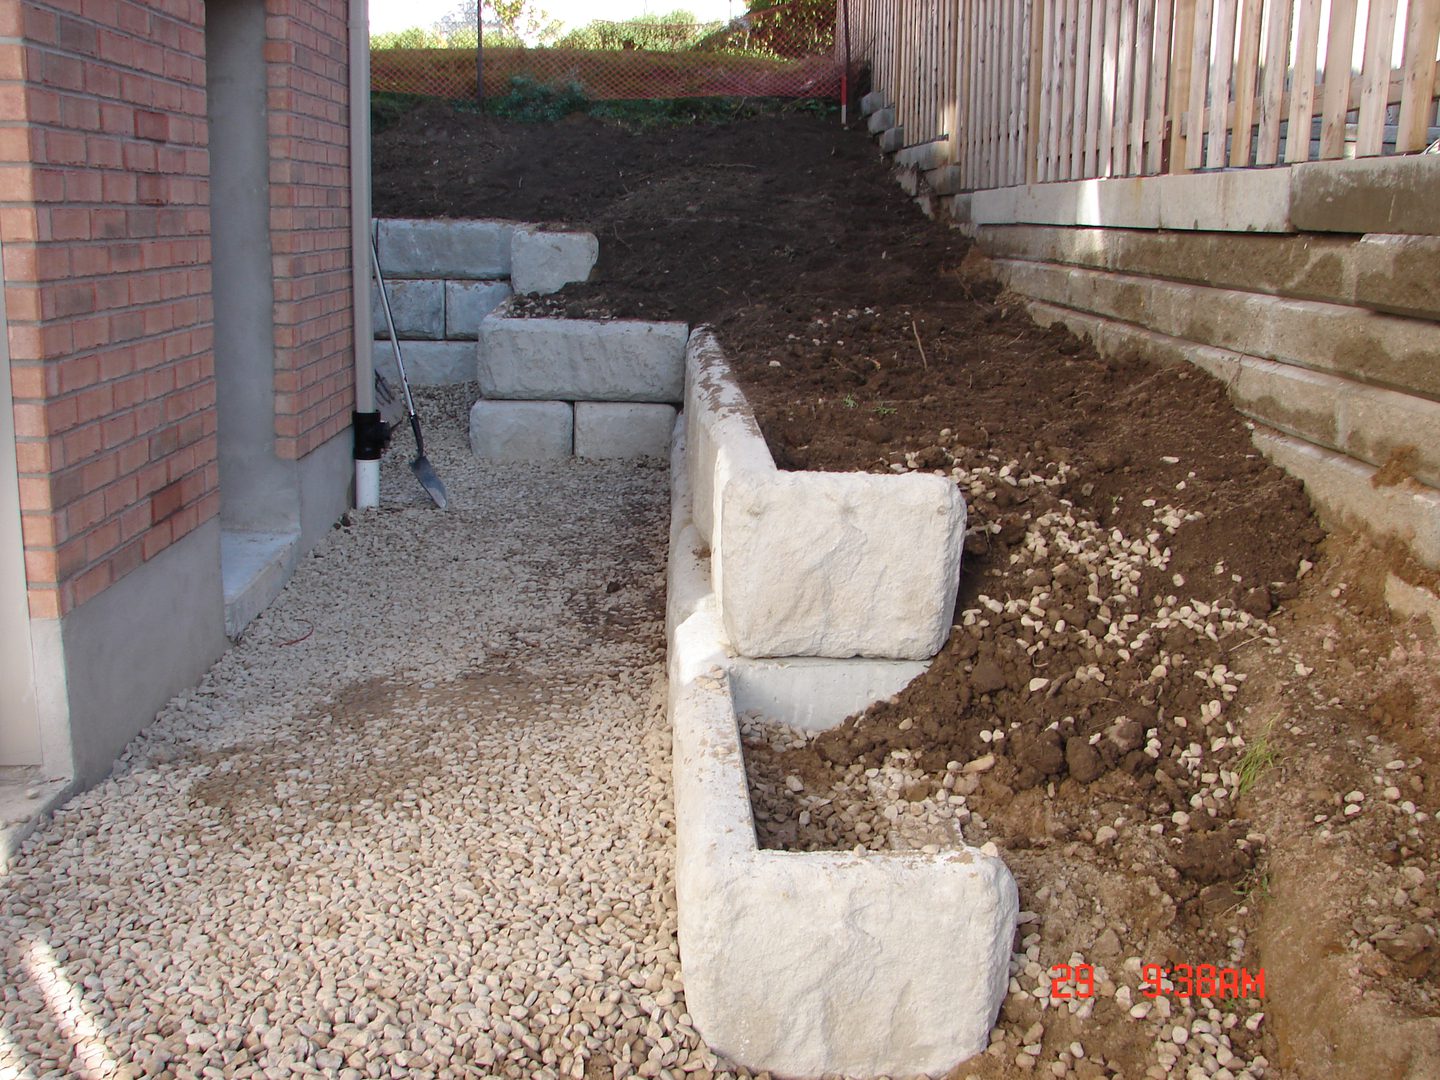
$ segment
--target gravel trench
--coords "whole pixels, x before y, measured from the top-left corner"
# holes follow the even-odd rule
[[[110,779],[72,801],[24,845],[0,895],[0,946],[5,968],[0,1015],[0,1075],[452,1077],[711,1076],[719,1064],[688,1025],[676,954],[668,732],[663,711],[663,578],[669,478],[660,463],[480,467],[465,446],[464,417],[473,387],[426,395],[427,448],[451,494],[450,511],[433,511],[406,467],[411,442],[403,435],[385,465],[384,507],[337,528],[298,570],[289,588],[194,690],[181,694],[124,756]]]

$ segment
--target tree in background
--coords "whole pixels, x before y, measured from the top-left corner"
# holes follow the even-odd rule
[[[561,33],[564,25],[532,0],[484,0],[484,8],[494,16],[485,22],[484,45],[523,45],[532,46],[552,43]],[[479,14],[475,0],[465,0],[436,24],[436,29],[447,37],[452,45],[474,47]]]
[[[781,3],[770,0],[747,0],[747,15],[744,20],[749,24],[749,42],[778,57],[793,58],[824,53],[833,48],[835,39],[837,0],[791,0]]]

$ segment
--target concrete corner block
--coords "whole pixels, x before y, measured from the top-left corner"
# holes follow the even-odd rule
[[[516,223],[496,220],[380,219],[377,225],[377,244],[380,264],[387,277],[407,277],[467,279],[508,277],[510,273],[511,237],[516,228]]]
[[[574,426],[574,454],[581,458],[603,459],[649,457],[664,457],[668,454],[677,412],[672,405],[651,403],[619,403],[582,401],[575,404]]]
[[[493,315],[482,321],[478,335],[478,375],[484,397],[517,400],[561,400],[675,403],[681,400],[684,378],[684,358],[688,327],[678,323],[511,318]]]
[[[735,652],[748,657],[801,656],[925,659],[937,653],[951,628],[965,526],[965,502],[954,484],[940,477],[778,471],[752,413],[712,333],[704,328],[693,335],[687,358],[686,429],[695,524],[711,545],[714,586],[727,637]]]
[[[402,339],[418,339],[437,340],[445,337],[445,282],[437,279],[400,280],[386,281],[386,291],[398,336]],[[388,331],[378,285],[372,284],[372,298],[371,302],[373,333],[376,338],[388,337]]]
[[[512,287],[505,281],[477,281],[454,280],[445,282],[445,338],[460,340],[473,340],[477,338],[480,322],[513,295]]]
[[[565,458],[571,456],[573,441],[573,413],[570,403],[559,401],[496,401],[481,399],[472,408],[470,415],[470,440],[472,452],[481,459],[515,462]]]
[[[790,1076],[940,1075],[984,1050],[1007,988],[1010,951],[1018,910],[1018,889],[1002,860],[966,846],[936,853],[793,852],[758,849],[736,711],[753,708],[818,731],[902,687],[925,666],[866,660],[745,661],[731,655],[715,606],[703,543],[688,514],[697,504],[688,480],[688,416],[678,427],[672,469],[674,501],[667,594],[668,700],[673,737],[678,925],[687,1008],[708,1046],[750,1069]]]
[[[895,109],[888,107],[882,107],[869,114],[867,121],[867,129],[871,135],[877,135],[895,126]]]
[[[521,227],[514,230],[511,240],[511,281],[516,294],[549,294],[561,290],[565,285],[588,280],[598,258],[599,240],[589,232],[552,232],[529,227]]]
[[[734,648],[743,656],[859,656],[922,660],[937,654],[948,635],[954,611],[966,515],[963,499],[954,483],[934,475],[876,476],[863,474],[777,473],[769,475],[743,474],[732,478],[723,491],[718,545],[722,566],[718,591],[727,634]]]
[[[401,339],[400,347],[411,386],[433,386],[452,385],[474,380],[474,345],[468,342],[454,341],[422,341]],[[373,342],[373,361],[376,370],[387,379],[398,394],[400,390],[399,370],[395,362],[391,342],[387,338]]]
[[[1440,186],[1440,155],[1422,154],[1353,160],[1303,163],[1275,172],[1284,174],[1291,184],[1291,219],[1299,231],[1440,235],[1440,199],[1435,198]]]
[[[860,100],[860,111],[862,115],[867,117],[886,107],[887,103],[884,92],[876,90],[865,94]]]
[[[892,127],[881,133],[878,142],[879,147],[882,153],[890,154],[898,151],[904,146],[904,129],[900,127]]]

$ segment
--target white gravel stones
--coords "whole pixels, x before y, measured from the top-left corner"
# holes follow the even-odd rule
[[[180,695],[128,750],[111,779],[73,800],[23,846],[0,891],[0,1075],[461,1077],[714,1076],[721,1063],[700,1043],[687,1014],[675,942],[668,736],[662,709],[661,569],[668,497],[664,470],[577,462],[507,468],[476,463],[464,441],[470,389],[422,400],[429,454],[450,491],[451,509],[436,512],[406,467],[413,450],[402,433],[384,466],[383,507],[336,531],[300,566],[290,586],[196,689]]]

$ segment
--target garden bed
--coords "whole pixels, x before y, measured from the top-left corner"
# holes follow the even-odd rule
[[[1437,908],[1437,664],[1432,630],[1391,621],[1382,598],[1396,556],[1320,530],[1297,483],[1263,461],[1219,384],[1193,369],[1102,358],[1061,330],[1041,330],[991,282],[960,236],[924,220],[893,185],[864,136],[808,116],[784,115],[713,127],[630,131],[585,120],[527,130],[431,109],[377,137],[377,212],[556,220],[595,231],[602,246],[595,278],[552,299],[577,313],[713,324],[781,468],[941,473],[961,485],[970,521],[955,630],[926,676],[838,730],[788,746],[750,734],[762,840],[781,847],[891,843],[887,807],[956,807],[946,822],[972,844],[993,842],[1018,880],[1023,916],[995,1045],[960,1075],[1139,1076],[1197,1066],[1211,1075],[1433,1075],[1440,952],[1431,927]],[[1266,999],[1145,997],[1144,964],[1267,968]],[[1093,967],[1094,997],[1051,983],[1058,963]],[[411,169],[422,140],[437,168]]]

